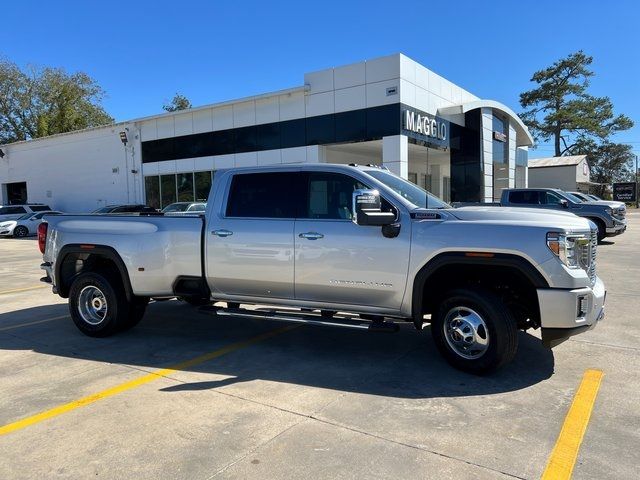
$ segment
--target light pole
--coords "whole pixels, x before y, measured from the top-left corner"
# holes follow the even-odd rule
[[[636,167],[635,172],[634,179],[636,182],[636,207],[637,209],[640,204],[640,198],[638,198],[638,188],[638,155],[635,155],[636,159]]]

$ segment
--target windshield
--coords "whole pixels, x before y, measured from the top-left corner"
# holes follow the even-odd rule
[[[206,208],[206,204],[199,203],[201,204],[195,204],[191,205],[188,209],[189,212],[204,212]]]
[[[585,201],[570,193],[562,191],[562,195],[574,203],[585,203],[583,202]]]
[[[178,212],[182,212],[186,211],[190,204],[188,203],[175,203],[169,205],[162,210],[163,213]]]
[[[115,207],[111,206],[106,206],[108,207],[103,207],[95,210],[90,213],[110,213],[113,209]]]
[[[32,213],[28,213],[19,217],[17,220],[26,220],[36,214]]]
[[[429,208],[440,209],[451,208],[451,206],[425,190],[414,184],[397,176],[383,170],[367,170],[366,173],[387,186],[408,201],[420,208]]]

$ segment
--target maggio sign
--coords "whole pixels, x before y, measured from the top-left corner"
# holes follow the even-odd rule
[[[449,136],[449,122],[440,118],[421,112],[407,109],[402,112],[402,124],[403,130],[407,131],[411,137],[424,140],[428,143],[434,143],[440,146],[448,146]]]

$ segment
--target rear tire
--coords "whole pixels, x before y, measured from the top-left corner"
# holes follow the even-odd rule
[[[69,308],[71,317],[78,329],[86,335],[93,337],[106,337],[114,334],[124,328],[128,328],[137,322],[129,326],[130,320],[130,306],[127,300],[122,281],[118,278],[105,272],[86,272],[78,275],[73,282],[69,292]],[[139,321],[142,315],[136,320]]]
[[[480,290],[460,289],[452,290],[446,293],[442,302],[433,316],[431,326],[432,337],[439,351],[450,364],[456,368],[474,374],[486,374],[494,371],[512,360],[517,350],[518,342],[517,322],[513,315],[500,298],[488,291]]]
[[[129,314],[125,323],[121,326],[120,331],[125,331],[130,329],[136,326],[142,319],[145,313],[148,304],[150,299],[147,297],[134,297],[133,301],[129,304]]]
[[[13,236],[15,237],[22,238],[28,236],[29,232],[29,231],[26,227],[22,226],[18,226],[14,229]]]

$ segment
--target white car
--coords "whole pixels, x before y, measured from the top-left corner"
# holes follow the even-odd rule
[[[204,214],[206,209],[206,203],[202,202],[177,202],[169,205],[162,209],[162,213],[168,216],[187,215],[197,215]]]
[[[52,210],[48,205],[40,204],[24,204],[20,205],[0,205],[0,223],[9,220],[15,220],[24,215],[36,212],[50,211]]]
[[[43,222],[43,217],[49,215],[59,215],[63,213],[61,211],[48,211],[28,213],[14,220],[9,220],[0,222],[0,236],[5,236],[24,237],[37,234],[38,225]]]

